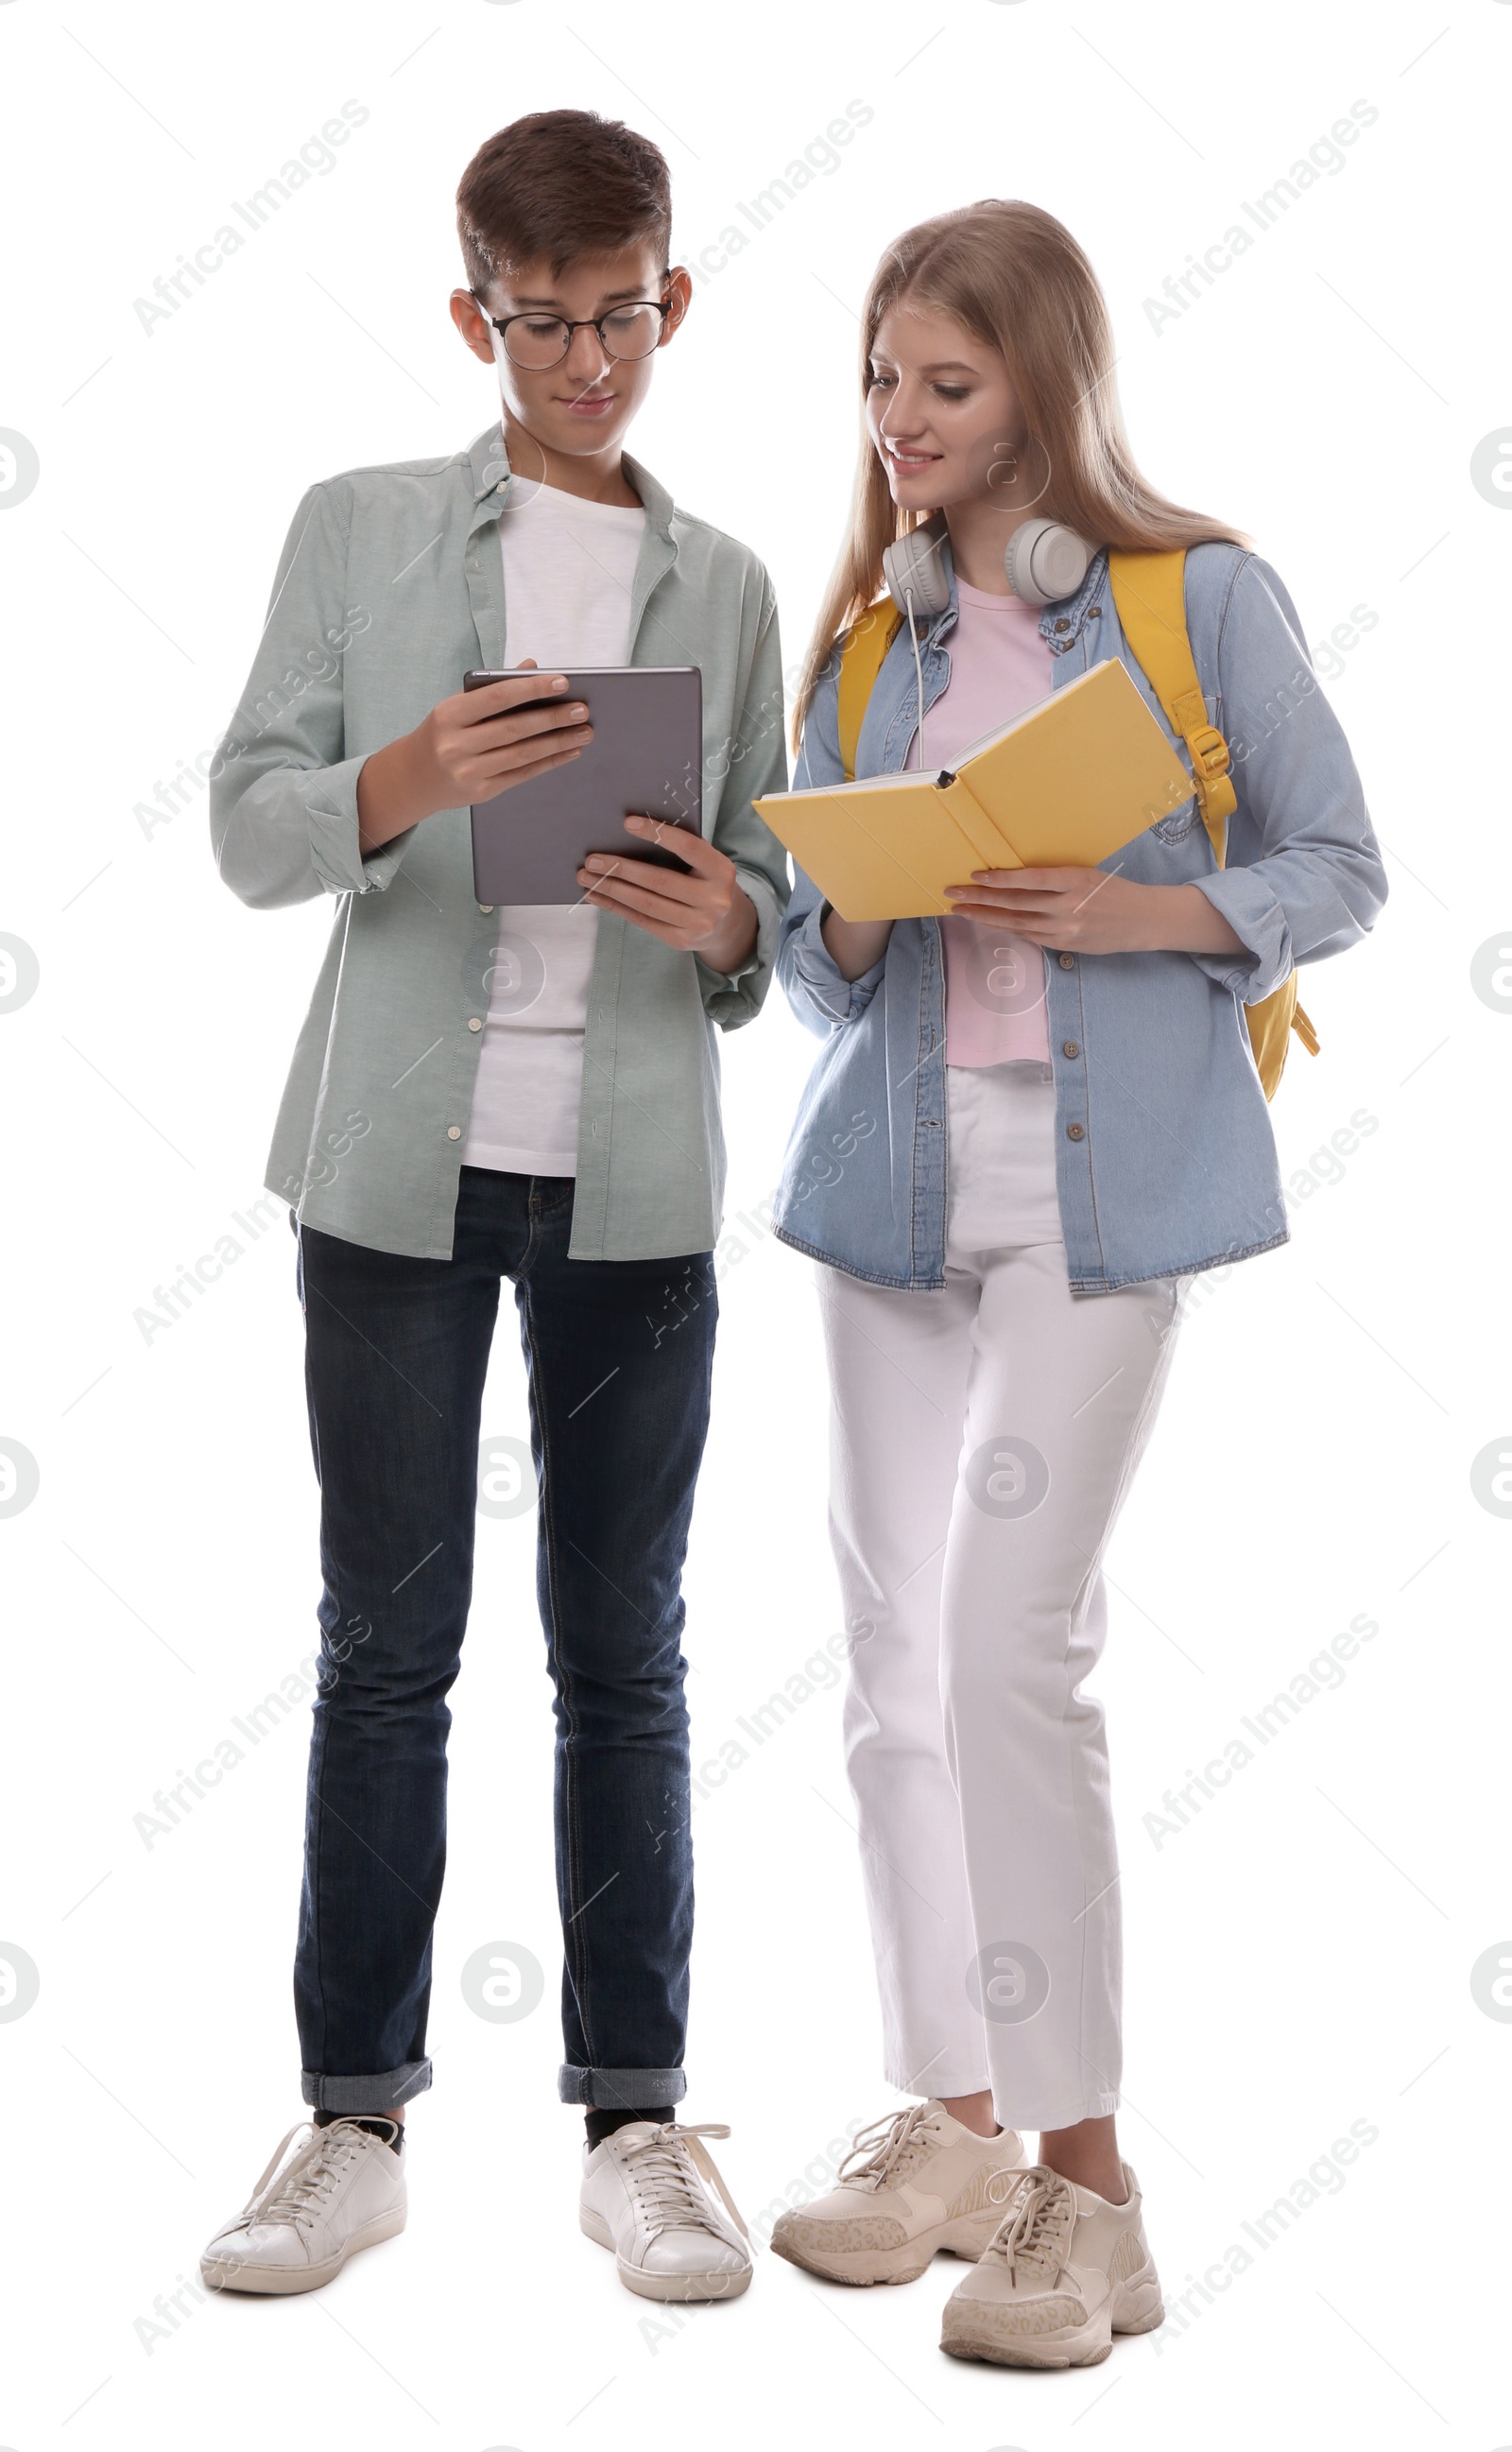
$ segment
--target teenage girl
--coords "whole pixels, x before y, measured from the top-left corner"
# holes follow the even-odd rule
[[[1151,826],[1102,867],[981,872],[957,880],[949,918],[848,922],[799,875],[780,970],[795,1011],[824,1042],[800,1107],[776,1216],[781,1237],[816,1257],[833,1397],[832,1533],[854,1650],[844,1722],[882,2003],[888,2083],[917,2101],[875,2125],[832,2194],[780,2220],[772,2244],[812,2271],[858,2283],[913,2279],[941,2246],[979,2262],[947,2304],[943,2347],[1011,2364],[1088,2363],[1163,2316],[1135,2180],[1115,2137],[1121,2057],[1119,1891],[1102,1710],[1083,1690],[1105,1639],[1102,1554],[1154,1421],[1187,1277],[1287,1239],[1275,1149],[1245,1017],[1294,971],[1358,939],[1385,898],[1382,865],[1346,742],[1315,682],[1291,599],[1235,529],[1164,500],[1135,466],[1115,406],[1111,331],[1096,277],[1067,229],[1031,205],[987,200],[912,228],[884,254],[863,309],[864,438],[850,538],[819,617],[800,695],[798,789],[840,782],[839,650],[883,591],[885,551],[907,581],[935,544],[942,609],[901,620],[860,722],[856,775],[952,766],[966,745],[1107,657],[1120,657],[1157,708],[1120,628],[1105,549],[1185,550],[1185,618],[1208,718],[1228,740],[1236,796],[1221,869],[1195,800]],[[1065,529],[1059,595],[1025,577],[1011,540],[1032,519]],[[1040,2132],[1032,2162],[1015,2131]]]

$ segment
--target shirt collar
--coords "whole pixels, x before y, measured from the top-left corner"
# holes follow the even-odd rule
[[[513,481],[501,423],[497,423],[474,440],[468,454],[474,500],[480,519],[497,516],[506,503]],[[649,530],[671,546],[675,506],[672,497],[649,470],[626,452],[622,462],[629,481],[644,506]]]
[[[1046,605],[1041,616],[1039,630],[1054,653],[1063,653],[1076,643],[1089,618],[1099,608],[1108,570],[1108,549],[1100,548],[1094,554],[1080,587],[1070,596]]]

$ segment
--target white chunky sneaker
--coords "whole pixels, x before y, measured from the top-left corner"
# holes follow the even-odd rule
[[[1001,2226],[972,2274],[963,2279],[945,2305],[940,2348],[956,2357],[1040,2368],[1097,2363],[1109,2355],[1112,2335],[1151,2331],[1165,2319],[1160,2285],[1143,2229],[1141,2197],[1133,2171],[1123,2164],[1128,2202],[1118,2205],[1038,2165],[1019,2181]]]
[[[344,2117],[321,2128],[301,2124],[285,2137],[255,2186],[245,2208],[212,2239],[201,2261],[201,2277],[210,2288],[285,2295],[311,2290],[330,2281],[352,2255],[401,2231],[407,2218],[403,2163],[383,2135]]]
[[[746,2226],[701,2140],[729,2137],[729,2127],[718,2123],[691,2126],[638,2121],[624,2125],[584,2154],[579,2222],[584,2234],[615,2252],[619,2278],[629,2290],[652,2299],[679,2302],[726,2299],[744,2293],[752,2279],[753,2262]]]
[[[919,2278],[939,2249],[972,2262],[980,2256],[1003,2220],[1004,2209],[1029,2162],[1020,2136],[1011,2129],[985,2139],[953,2119],[937,2099],[890,2114],[859,2132],[834,2190],[801,2208],[782,2214],[775,2226],[770,2246],[788,2261],[828,2279],[858,2284],[907,2283]]]

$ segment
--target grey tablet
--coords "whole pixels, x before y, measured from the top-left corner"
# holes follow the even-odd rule
[[[579,759],[471,808],[475,890],[480,903],[570,904],[583,897],[576,873],[589,852],[613,852],[679,869],[686,864],[624,832],[623,818],[636,812],[662,818],[696,834],[701,831],[701,677],[697,667],[604,667],[568,669],[568,696],[587,703],[594,729],[593,742]],[[468,690],[508,676],[500,671],[477,670],[463,676]]]

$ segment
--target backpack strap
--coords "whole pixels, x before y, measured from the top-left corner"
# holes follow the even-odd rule
[[[1225,737],[1208,720],[1187,628],[1184,586],[1185,550],[1139,552],[1109,550],[1109,566],[1113,598],[1125,638],[1189,756],[1197,801],[1219,869],[1225,865],[1227,819],[1238,803],[1230,777],[1231,756]],[[1312,1056],[1320,1052],[1316,1029],[1296,1000],[1295,972],[1270,997],[1245,1011],[1248,1034],[1267,1099],[1278,1086],[1292,1031]]]
[[[859,732],[874,682],[903,617],[891,601],[883,599],[864,613],[851,628],[842,650],[839,677],[837,717],[840,752],[845,780],[854,781]]]
[[[1126,639],[1175,732],[1188,748],[1200,810],[1219,868],[1225,864],[1227,820],[1238,803],[1229,777],[1230,752],[1223,734],[1210,723],[1188,634],[1184,591],[1184,549],[1153,552],[1109,551],[1109,567],[1115,605]]]

